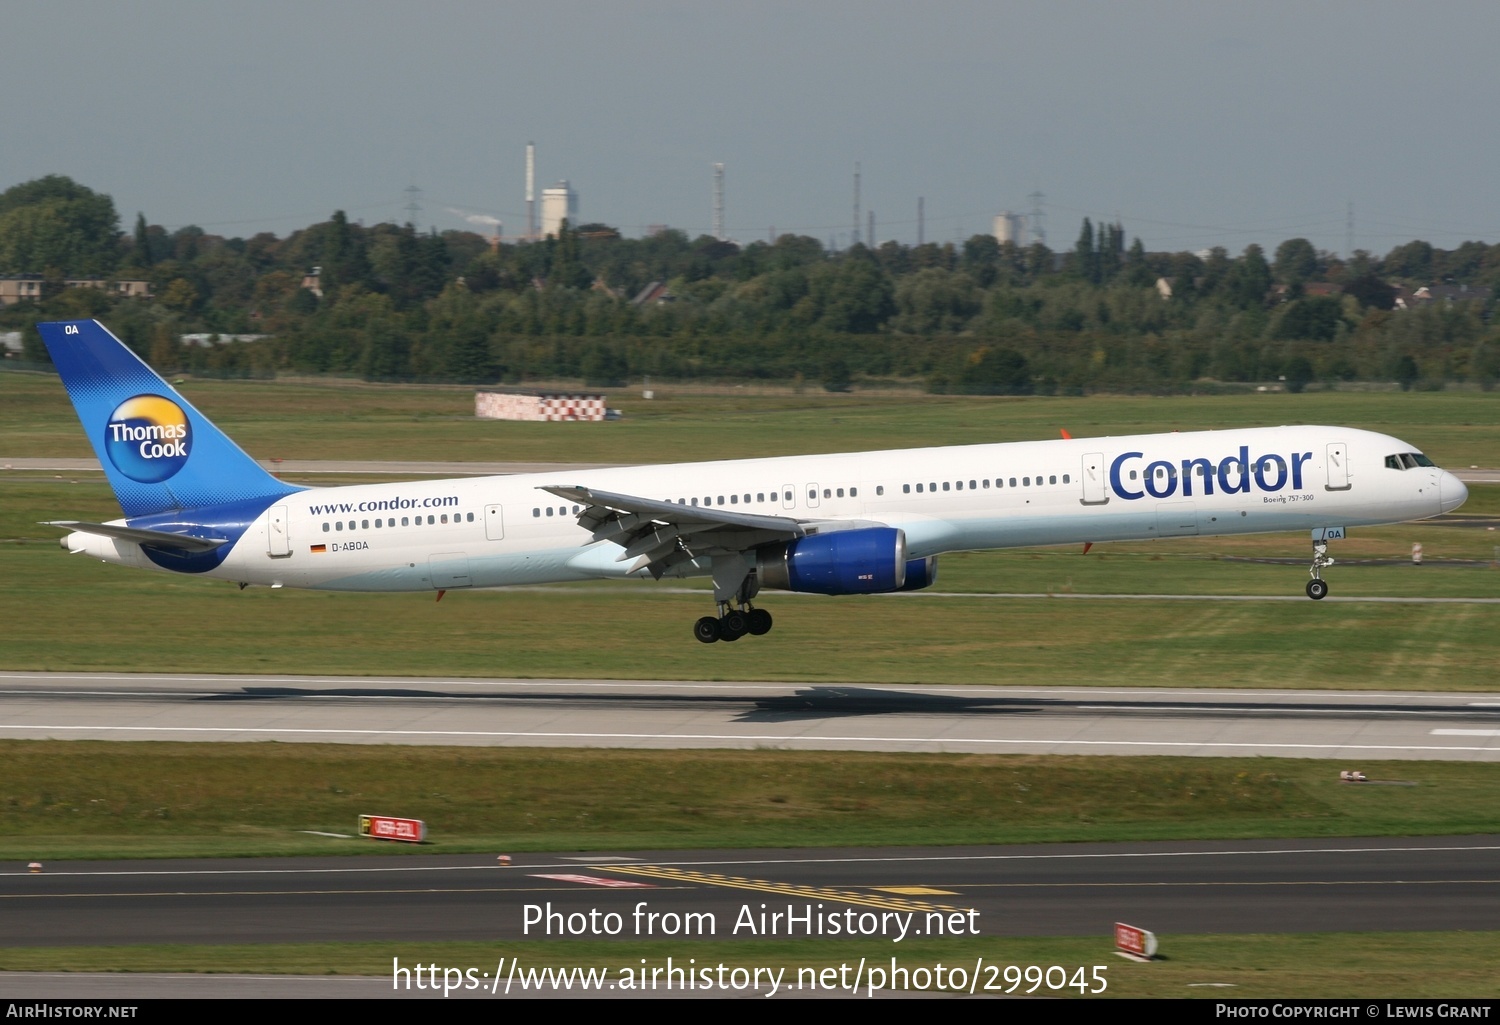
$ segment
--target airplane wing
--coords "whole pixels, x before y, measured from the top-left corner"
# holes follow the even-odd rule
[[[695,506],[595,490],[580,486],[545,486],[540,489],[584,508],[578,515],[579,524],[590,530],[595,541],[611,541],[624,549],[617,561],[636,560],[629,572],[646,569],[658,580],[675,565],[716,554],[740,554],[771,543],[788,541],[816,533],[874,525],[855,521],[807,520],[743,512],[706,506]]]
[[[227,543],[227,538],[206,538],[169,532],[79,521],[42,521],[45,525],[163,548],[175,549],[191,553],[214,550]]]

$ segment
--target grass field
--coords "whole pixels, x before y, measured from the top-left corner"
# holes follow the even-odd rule
[[[119,511],[97,472],[62,477],[0,471],[0,667],[16,669],[801,680],[816,682],[1084,684],[1498,690],[1500,606],[1068,599],[1065,594],[1300,595],[1308,546],[1301,535],[1169,542],[944,556],[936,594],[847,599],[767,594],[778,621],[772,637],[733,645],[697,645],[687,627],[708,605],[700,587],[599,584],[448,595],[341,595],[267,590],[104,566],[64,555],[39,520],[113,518]],[[433,851],[1038,841],[1263,836],[1396,835],[1500,831],[1496,765],[1406,762],[1363,769],[1419,782],[1419,787],[1341,788],[1329,763],[1297,760],[1053,758],[733,752],[615,752],[7,741],[0,744],[1,858],[43,858],[399,851],[295,831],[345,832],[372,801],[391,802],[433,826]],[[1500,395],[1477,392],[989,399],[758,389],[660,389],[650,403],[627,391],[611,398],[627,419],[605,424],[513,424],[472,419],[472,389],[327,382],[187,382],[182,391],[257,458],[518,460],[635,463],[1036,439],[1286,423],[1336,423],[1394,433],[1449,467],[1500,466]],[[1107,939],[969,940],[903,949],[903,963],[987,959],[1011,964],[1109,964],[1110,996],[1496,996],[1500,933],[1164,937],[1167,961],[1140,967],[1109,957]],[[1430,522],[1355,532],[1329,575],[1335,596],[1500,597],[1497,531]],[[385,973],[389,944],[0,950],[0,969]],[[0,372],[0,456],[84,457],[92,453],[56,379]],[[539,965],[628,964],[681,952],[677,947],[517,944],[501,952]],[[697,945],[688,955],[740,964],[826,966],[831,947],[806,943]],[[435,963],[491,965],[494,945],[431,944],[398,953]],[[1475,487],[1462,515],[1481,521],[1500,517],[1500,487]],[[889,944],[839,945],[836,957],[890,957]],[[1427,566],[1408,564],[1412,542],[1424,544]]]
[[[393,386],[334,381],[272,382],[189,381],[179,386],[186,396],[254,457],[290,459],[511,460],[616,463],[666,462],[1056,438],[1061,427],[1079,437],[1298,423],[1338,424],[1395,434],[1447,466],[1500,466],[1500,392],[1326,392],[1298,395],[1280,393],[1175,397],[1123,396],[998,398],[933,396],[905,393],[798,394],[774,388],[656,389],[658,398],[646,402],[633,389],[612,392],[609,404],[624,409],[625,420],[605,423],[516,423],[473,419],[473,388],[457,386]],[[88,456],[92,454],[58,379],[45,375],[0,373],[0,456]]]
[[[785,984],[795,984],[799,970],[849,966],[848,979],[860,958],[888,969],[892,958],[909,970],[958,967],[972,974],[978,958],[999,970],[982,970],[977,989],[993,982],[1002,991],[1011,985],[1004,969],[1013,965],[1018,995],[1027,993],[1026,966],[1084,968],[1086,981],[1097,964],[1108,986],[1086,998],[1169,998],[1232,999],[1322,997],[1356,999],[1361,1006],[1387,998],[1493,998],[1500,995],[1500,932],[1390,932],[1283,935],[1190,935],[1161,937],[1163,960],[1144,965],[1119,959],[1110,951],[1110,938],[964,938],[945,941],[910,939],[897,946],[885,941],[729,941],[617,943],[590,941],[506,943],[377,943],[182,947],[154,946],[0,949],[0,971],[222,972],[244,974],[339,974],[391,978],[392,959],[494,973],[498,958],[516,958],[521,968],[607,968],[609,980],[619,981],[622,969],[665,968],[668,956],[679,966],[692,957],[698,965],[785,968]],[[1043,983],[1035,996],[1080,997],[1076,989],[1049,990]]]
[[[427,853],[761,847],[929,845],[1222,838],[1468,834],[1500,831],[1500,764],[1459,762],[1361,762],[1370,777],[1413,782],[1409,787],[1352,787],[1338,782],[1337,767],[1321,760],[891,754],[759,751],[625,751],[341,745],[0,741],[0,806],[5,812],[0,859],[406,853],[414,849],[306,834],[303,830],[350,834],[360,814],[382,809],[428,822]]]

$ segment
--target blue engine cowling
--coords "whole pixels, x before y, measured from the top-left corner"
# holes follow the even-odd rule
[[[909,560],[906,565],[905,576],[905,583],[897,590],[904,591],[913,591],[925,588],[933,584],[937,580],[938,566],[937,556],[930,556],[925,558]]]
[[[906,585],[908,564],[923,560],[907,560],[905,532],[892,527],[858,529],[813,535],[761,550],[756,557],[760,585],[765,588],[835,595],[870,594],[900,590]]]

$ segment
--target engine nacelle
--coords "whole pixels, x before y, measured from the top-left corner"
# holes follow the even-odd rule
[[[901,590],[907,581],[908,560],[905,532],[896,528],[878,527],[817,534],[763,549],[757,555],[757,568],[760,585],[765,588],[835,595],[869,594]]]
[[[898,590],[903,591],[913,591],[925,588],[933,584],[937,580],[938,566],[937,556],[930,556],[925,558],[909,560],[906,565],[905,582]]]

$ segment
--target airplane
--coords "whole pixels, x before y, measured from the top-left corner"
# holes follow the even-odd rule
[[[1328,545],[1351,528],[1432,517],[1459,507],[1468,497],[1465,485],[1404,440],[1339,426],[1287,426],[779,457],[331,487],[298,487],[268,473],[96,320],[39,323],[38,327],[125,516],[105,523],[59,520],[62,548],[109,563],[251,584],[341,591],[430,592],[590,579],[711,577],[717,614],[696,620],[693,635],[705,644],[769,632],[773,617],[753,601],[763,589],[848,595],[920,590],[935,582],[939,555],[959,551],[1165,538],[1309,530],[1314,547],[1306,593],[1313,600],[1327,596]]]

